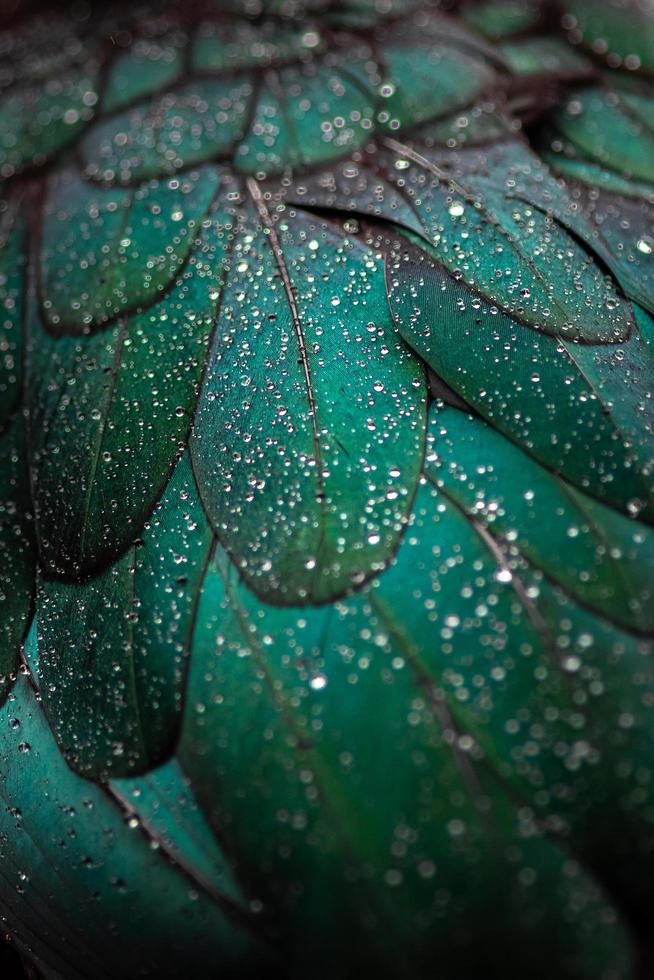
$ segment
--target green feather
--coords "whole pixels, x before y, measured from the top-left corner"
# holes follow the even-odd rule
[[[536,832],[521,835],[510,798],[458,722],[457,695],[443,697],[448,658],[434,675],[412,656],[411,636],[418,638],[422,615],[430,638],[422,656],[436,656],[435,637],[447,648],[456,609],[462,613],[460,574],[449,578],[447,564],[460,568],[461,526],[456,520],[448,535],[448,516],[432,491],[423,486],[417,498],[413,521],[393,567],[363,597],[318,610],[278,609],[256,602],[221,558],[208,572],[197,620],[187,712],[179,754],[202,803],[234,852],[245,878],[281,915],[289,934],[290,969],[327,977],[366,962],[384,977],[411,976],[425,971],[436,956],[442,977],[475,976],[483,967],[498,971],[506,942],[522,975],[548,976],[538,938],[556,936],[580,967],[579,975],[593,976],[594,929],[604,900],[583,873],[566,882],[565,859],[556,842]],[[475,609],[483,599],[489,604],[487,625],[460,635],[471,656],[479,637],[492,645],[495,560],[487,553],[486,588],[477,563],[462,573],[475,588],[469,602],[472,627],[484,614]],[[534,628],[518,619],[510,628],[506,657],[516,656]],[[531,893],[511,866],[511,853],[534,868],[541,886]],[[453,933],[435,901],[435,882],[461,921],[462,934]],[[624,963],[620,933],[605,933],[602,957]],[[323,948],[320,923],[328,920],[336,929],[328,948]],[[585,907],[569,918],[576,889],[587,895]],[[529,926],[551,915],[544,933]],[[506,643],[498,613],[496,643]],[[415,554],[418,541],[427,562],[423,565]]]
[[[322,602],[358,584],[383,567],[396,545],[415,490],[424,438],[425,381],[418,366],[397,343],[388,309],[382,264],[373,260],[357,242],[337,239],[329,225],[299,214],[284,221],[278,234],[263,201],[258,196],[245,213],[234,248],[190,446],[201,495],[213,526],[250,586],[259,594],[275,602]]]
[[[647,200],[653,196],[650,190],[630,186],[631,194],[617,193],[595,187],[588,188],[578,184],[580,197],[585,205],[585,209],[595,224],[599,234],[597,245],[628,296],[654,313],[654,206]]]
[[[610,65],[624,61],[629,69],[641,68],[647,71],[654,70],[654,19],[647,5],[629,0],[624,4],[619,5],[609,0],[566,0],[563,6],[584,45],[606,55]]]
[[[28,361],[31,457],[40,554],[48,574],[72,577],[91,573],[121,555],[140,531],[166,483],[190,429],[212,327],[217,293],[217,267],[223,247],[225,214],[216,211],[209,235],[208,228],[172,289],[153,306],[91,336],[54,338],[43,328],[34,310],[30,318],[30,352]],[[75,466],[75,481],[68,480],[71,465]]]
[[[554,125],[561,137],[569,143],[569,152],[576,153],[593,163],[605,166],[620,175],[648,182],[654,182],[654,127],[651,116],[651,107],[647,113],[638,110],[636,105],[620,98],[619,93],[601,88],[593,87],[572,92],[567,103],[555,116]]]
[[[422,226],[421,233],[430,246],[429,254],[486,301],[492,302],[517,320],[546,333],[584,342],[613,342],[627,337],[630,329],[630,313],[589,253],[568,234],[565,228],[542,209],[537,200],[533,202],[511,195],[484,172],[483,154],[478,151],[463,152],[456,158],[456,169],[443,169],[444,157],[392,143],[393,157],[387,164],[389,174],[401,169],[405,197],[412,203]]]
[[[481,0],[481,2],[469,6],[464,12],[467,21],[477,30],[493,39],[500,39],[533,28],[538,22],[541,16],[541,10],[538,0]]]
[[[184,834],[177,832],[176,848],[171,852],[159,843],[159,823],[129,826],[131,809],[123,813],[104,789],[77,776],[67,768],[26,677],[19,678],[14,699],[3,708],[0,729],[0,835],[12,841],[11,854],[3,858],[2,906],[19,943],[48,974],[77,980],[89,976],[105,980],[121,975],[134,977],[144,969],[163,978],[176,979],[182,958],[192,972],[211,970],[233,976],[257,976],[270,967],[266,944],[262,944],[246,908],[227,891],[204,890],[176,858],[185,854]],[[189,891],[197,891],[197,899],[189,902]]]
[[[513,72],[528,79],[540,79],[545,78],[573,80],[581,80],[593,75],[593,68],[588,59],[561,39],[556,37],[543,36],[509,41],[501,45],[501,51]]]
[[[203,891],[219,900],[223,899],[246,912],[245,898],[227,858],[198,805],[189,782],[177,760],[173,760],[142,776],[129,779],[113,779],[110,784],[111,792],[128,815],[131,823],[138,821],[139,826],[152,836],[180,868],[192,876]]]
[[[508,792],[510,787],[531,811],[539,826],[550,826],[556,835],[576,840],[578,856],[639,920],[638,903],[649,902],[649,885],[640,878],[636,895],[634,884],[639,864],[650,861],[651,795],[639,787],[638,765],[652,755],[651,685],[651,644],[639,641],[580,608],[525,560],[513,560],[507,547],[493,540],[481,523],[432,490],[410,529],[394,564],[373,595],[388,627],[403,637],[408,656],[415,659],[424,686],[433,685],[438,703],[451,715],[454,731],[466,737],[472,759],[492,768]],[[617,831],[620,826],[631,828],[626,836]]]
[[[27,631],[33,603],[36,562],[32,516],[27,505],[29,486],[26,462],[24,420],[19,413],[0,433],[0,458],[2,462],[0,469],[0,704],[10,690],[18,665],[20,645]]]
[[[574,485],[627,512],[652,516],[651,427],[643,422],[651,411],[649,390],[652,367],[651,356],[635,331],[626,343],[589,346],[561,340],[531,331],[478,299],[472,291],[410,245],[389,262],[388,273],[391,290],[391,301],[401,335],[449,386],[497,428]]]
[[[654,577],[654,531],[592,500],[542,467],[484,423],[452,408],[433,414],[432,423],[433,462],[427,454],[428,474],[437,478],[438,486],[494,537],[505,543],[509,553],[518,552],[578,601],[628,629],[650,634],[654,632],[654,598],[650,590]]]
[[[142,38],[114,59],[111,65],[102,94],[102,108],[105,113],[115,111],[143,97],[159,91],[175,83],[183,71],[185,51],[182,32],[172,32],[159,37]]]
[[[23,364],[23,330],[25,283],[25,259],[26,223],[21,209],[24,203],[18,196],[0,203],[0,423],[4,423],[8,416],[16,410],[21,395]]]
[[[76,170],[63,171],[50,178],[43,214],[42,243],[40,262],[40,288],[44,320],[53,333],[82,334],[91,327],[130,313],[159,299],[167,288],[171,287],[197,241],[200,226],[220,185],[220,171],[206,167],[179,178],[150,182],[129,190],[101,189],[83,180]]]
[[[191,630],[204,564],[208,556],[211,537],[197,496],[187,454],[179,462],[162,497],[137,541],[118,562],[96,577],[79,584],[41,581],[36,610],[38,633],[38,667],[36,671],[46,714],[65,758],[75,770],[88,777],[123,776],[148,770],[168,757],[173,749],[182,705]]]
[[[0,178],[8,178],[28,167],[42,164],[80,135],[92,117],[97,100],[95,81],[97,66],[92,62],[83,70],[50,79],[47,84],[17,86],[6,95],[0,107]]]
[[[30,0],[10,0],[0,37],[0,920],[25,962],[45,980],[140,980],[144,977],[438,980],[630,980],[651,976],[654,863],[654,452],[652,235],[654,104],[650,87],[652,11],[640,0],[430,3],[425,0],[139,0],[139,4],[64,4],[58,13]]]
[[[142,93],[134,82],[125,96],[110,96],[112,109],[151,90],[153,95],[99,121],[80,141],[87,176],[109,183],[130,183],[164,175],[217,158],[233,157],[236,168],[243,173],[275,174],[290,166],[311,166],[337,159],[367,143],[375,130],[413,124],[462,109],[480,97],[495,82],[494,53],[472,34],[436,16],[418,32],[412,25],[395,24],[391,37],[382,31],[375,39],[382,65],[375,66],[376,51],[364,43],[340,56],[336,53],[321,59],[323,44],[319,30],[291,29],[270,22],[263,27],[227,21],[200,25],[191,44],[190,64],[201,76],[192,83],[181,80],[179,86],[161,94],[150,80],[151,67],[142,80]],[[115,71],[124,71],[124,55]],[[252,73],[266,67],[262,78]],[[109,81],[110,93],[114,87],[113,75]]]
[[[388,88],[382,87],[384,112],[391,118],[414,124],[453,112],[475,102],[493,82],[491,69],[481,61],[477,52],[469,49],[464,36],[459,44],[452,44],[445,24],[440,43],[438,36],[415,44],[415,38],[405,39],[403,44],[394,39],[384,49],[384,60],[389,76]]]
[[[81,143],[81,152],[87,175],[105,182],[130,183],[174,173],[183,167],[193,166],[228,153],[240,137],[244,127],[248,102],[252,94],[252,84],[250,80],[238,77],[227,79],[207,79],[182,85],[171,98],[167,93],[151,102],[139,102],[132,108],[116,115],[108,115],[86,134]]]
[[[490,148],[484,145],[455,152],[440,145],[441,133],[430,125],[416,133],[409,146],[390,138],[376,151],[369,170],[365,160],[354,168],[350,165],[290,185],[290,200],[306,204],[307,189],[311,206],[335,208],[384,219],[408,230],[424,240],[423,249],[458,280],[467,284],[480,299],[492,303],[519,323],[545,333],[587,343],[613,343],[629,337],[632,314],[596,257],[605,260],[605,251],[597,247],[595,228],[533,153],[511,137],[506,124],[492,115],[486,138],[498,137]]]
[[[321,50],[323,45],[316,31],[308,38],[306,29],[300,24],[280,25],[272,21],[257,24],[246,20],[228,21],[215,21],[207,20],[199,24],[192,43],[191,60],[193,69],[200,73],[222,73],[277,66],[300,60],[307,51]]]

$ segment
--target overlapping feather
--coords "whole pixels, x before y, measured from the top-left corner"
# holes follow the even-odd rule
[[[22,952],[50,977],[176,976],[191,963],[195,975],[378,976],[534,976],[632,978],[650,930],[654,841],[652,613],[654,584],[652,318],[650,11],[634,2],[631,28],[613,3],[466,3],[456,16],[423,4],[279,2],[254,10],[240,4],[169,5],[36,18],[4,35],[7,64],[0,107],[1,317],[0,688],[2,695],[0,909]]]

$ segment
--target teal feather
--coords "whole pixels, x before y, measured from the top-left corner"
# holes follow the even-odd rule
[[[640,0],[463,0],[440,5],[429,0],[156,0],[48,8],[31,0],[13,0],[0,16],[0,885],[1,923],[31,975],[48,980],[216,977],[475,979],[640,980],[651,975],[654,898],[654,383],[652,10]]]

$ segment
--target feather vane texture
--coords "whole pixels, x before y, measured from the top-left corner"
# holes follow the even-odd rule
[[[652,91],[654,11],[649,0],[150,0],[50,7],[35,0],[13,0],[0,20],[0,918],[31,974],[45,980],[248,977],[427,979],[643,980],[651,974],[654,901],[654,98]]]

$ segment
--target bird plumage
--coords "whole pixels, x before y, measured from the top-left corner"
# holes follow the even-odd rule
[[[7,9],[0,80],[0,636],[0,914],[21,955],[48,980],[156,977],[352,977],[369,972],[384,978],[551,977],[620,980],[648,976],[653,893],[654,536],[653,263],[654,241],[654,12],[648,0],[401,3],[394,0],[165,2],[45,8],[30,2]]]

